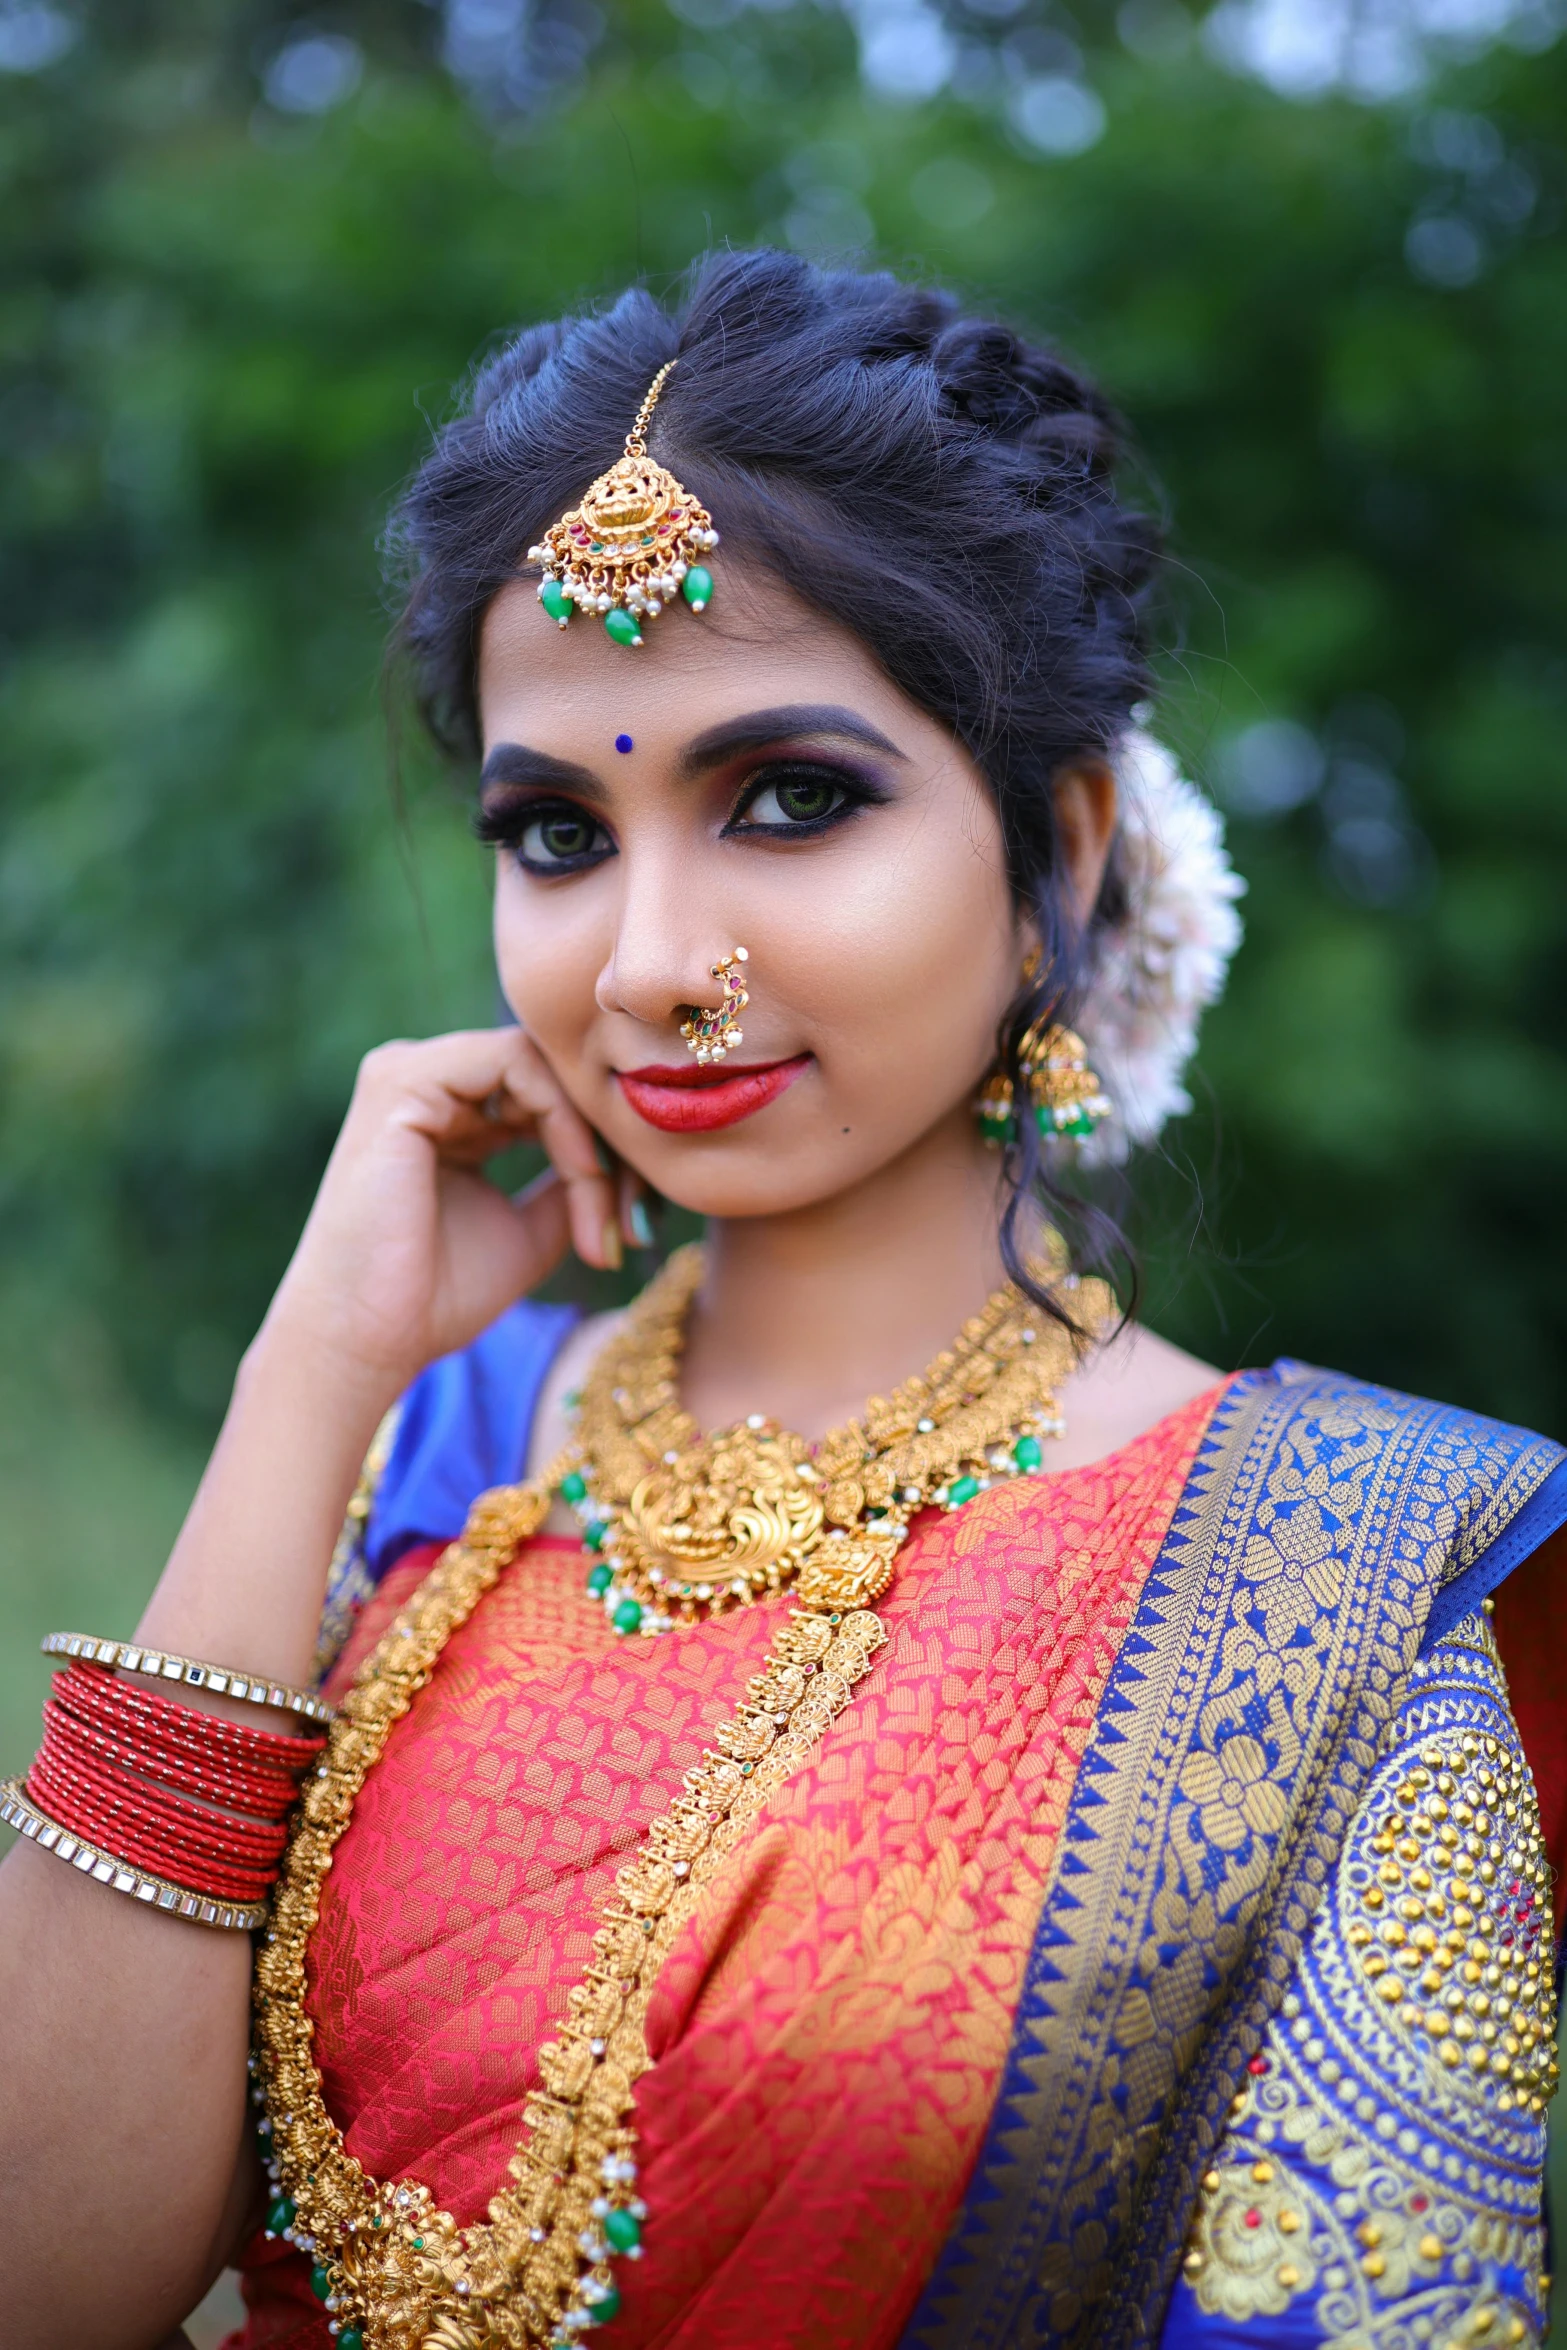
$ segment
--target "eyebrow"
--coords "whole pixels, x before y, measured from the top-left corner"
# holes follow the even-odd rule
[[[767,747],[793,737],[833,738],[854,743],[903,762],[907,756],[874,726],[847,708],[833,705],[789,705],[753,712],[718,724],[692,739],[680,757],[679,772],[688,781],[739,754]],[[601,805],[610,797],[602,780],[590,769],[523,744],[503,742],[494,746],[485,758],[479,780],[480,792],[502,786],[539,786],[568,791],[577,797]]]
[[[737,754],[767,747],[786,738],[806,736],[836,738],[854,743],[902,761],[907,756],[866,720],[844,707],[829,705],[794,705],[762,710],[720,723],[693,738],[682,755],[679,769],[689,779]]]
[[[591,770],[524,745],[503,742],[494,746],[484,760],[479,781],[480,792],[502,785],[539,785],[569,791],[576,797],[602,803],[608,796],[602,782]]]

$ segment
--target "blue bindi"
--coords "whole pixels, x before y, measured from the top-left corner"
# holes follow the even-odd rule
[[[615,739],[615,750],[622,754],[629,754],[634,748],[633,738],[629,734],[621,733]]]

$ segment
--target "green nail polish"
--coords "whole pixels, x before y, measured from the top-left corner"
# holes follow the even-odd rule
[[[645,1202],[639,1197],[633,1200],[627,1212],[627,1220],[637,1247],[645,1249],[654,1246],[654,1234],[650,1216]]]

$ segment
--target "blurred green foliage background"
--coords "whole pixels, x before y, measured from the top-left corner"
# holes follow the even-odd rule
[[[1420,43],[1420,0],[1360,10],[1384,41],[1323,47],[1340,1],[1227,0],[1204,19],[1169,0],[879,0],[743,6],[740,0],[332,0],[0,0],[0,1596],[0,1744],[8,1767],[30,1752],[42,1678],[31,1644],[50,1625],[129,1630],[311,1193],[361,1052],[378,1038],[492,1016],[483,859],[466,832],[463,791],[399,724],[402,816],[390,796],[377,529],[473,356],[501,331],[645,277],[662,287],[709,242],[771,239],[947,279],[1083,355],[1130,416],[1172,525],[1160,726],[1229,809],[1249,937],[1202,1047],[1199,1107],[1140,1183],[1156,1323],[1224,1364],[1290,1351],[1562,1432],[1567,1280],[1567,791],[1567,566],[1567,50],[1559,7],[1476,5],[1470,37]]]

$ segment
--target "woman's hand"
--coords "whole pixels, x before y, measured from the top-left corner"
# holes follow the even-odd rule
[[[299,1244],[257,1341],[260,1347],[303,1345],[393,1397],[429,1360],[463,1346],[553,1269],[569,1242],[591,1266],[618,1266],[621,1250],[616,1183],[601,1162],[595,1138],[525,1034],[509,1026],[381,1045],[361,1065],[348,1113]],[[485,1161],[511,1145],[535,1140],[546,1150],[552,1166],[513,1200],[482,1173]]]

